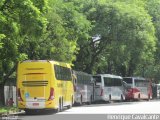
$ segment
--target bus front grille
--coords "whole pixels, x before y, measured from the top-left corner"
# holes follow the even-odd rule
[[[28,87],[33,87],[46,86],[48,85],[48,81],[43,81],[45,80],[41,81],[23,81],[22,84],[23,86]]]

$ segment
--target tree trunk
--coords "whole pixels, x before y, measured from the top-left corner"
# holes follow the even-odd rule
[[[2,101],[1,99],[2,102],[2,105],[5,105],[5,101],[4,88],[6,82],[16,69],[17,68],[17,64],[16,63],[12,69],[11,69],[7,75],[2,78],[3,82],[2,83],[2,90],[0,92],[2,99],[1,97]]]
[[[112,74],[112,65],[110,60],[108,60],[107,64],[108,62],[107,72],[108,74]]]
[[[5,99],[4,96],[5,98],[4,93],[4,88],[5,82],[2,82],[0,94],[0,100],[3,106],[4,104],[5,106]]]

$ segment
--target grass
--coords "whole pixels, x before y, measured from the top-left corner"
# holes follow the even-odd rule
[[[6,113],[8,111],[6,109],[2,108],[0,108],[0,114]]]
[[[0,107],[0,114],[12,112],[14,112],[18,111],[18,108],[16,107],[12,107],[2,106],[4,107]]]

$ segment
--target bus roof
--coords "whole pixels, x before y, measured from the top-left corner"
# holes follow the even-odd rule
[[[92,75],[85,72],[73,70],[74,73],[76,74],[87,75],[91,76]]]
[[[20,63],[31,62],[51,62],[48,60],[25,60]]]
[[[122,79],[122,77],[120,76],[115,75],[111,74],[98,74],[96,75],[92,75],[95,76],[99,76],[112,78],[117,78]]]
[[[48,62],[49,63],[54,63],[65,64],[72,65],[69,63],[61,62],[53,60],[25,60],[19,63],[28,63],[39,62],[44,63]]]
[[[131,78],[137,80],[147,80],[145,78],[141,77],[122,77],[125,78]]]
[[[18,66],[24,65],[22,66],[27,67],[28,67],[29,64],[31,68],[36,66],[33,65],[38,64],[46,64],[55,65],[53,64],[57,65],[69,68],[71,69],[71,64],[63,62],[56,61],[52,60],[26,60],[18,63],[20,64]]]

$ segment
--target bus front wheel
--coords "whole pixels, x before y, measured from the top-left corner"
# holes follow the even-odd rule
[[[123,102],[124,101],[123,96],[122,94],[121,96],[121,102]]]

